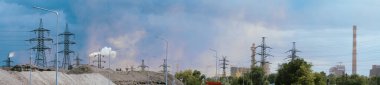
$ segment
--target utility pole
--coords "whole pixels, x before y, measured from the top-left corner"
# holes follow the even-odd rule
[[[168,85],[168,78],[167,75],[168,77],[168,72],[166,67],[168,66],[167,63],[168,57],[167,59],[168,55],[168,48],[169,44],[167,40],[163,38],[157,37],[158,38],[166,42],[166,54],[164,62],[165,60],[164,65],[165,78],[164,76],[165,81],[165,85]]]
[[[106,62],[102,60],[102,56],[103,57],[105,56],[100,54],[102,53],[98,53],[98,54],[94,56],[97,57],[98,60],[92,62],[97,62],[98,64],[98,68],[103,68],[101,64],[101,63],[105,63]]]
[[[63,61],[62,64],[62,68],[67,69],[68,69],[71,64],[70,54],[74,53],[74,51],[70,50],[70,45],[75,44],[77,44],[71,40],[70,41],[70,36],[74,36],[74,34],[70,32],[69,32],[68,28],[68,24],[66,24],[65,32],[64,32],[60,34],[59,35],[59,36],[63,36],[64,37],[64,41],[58,43],[58,44],[62,44],[64,45],[64,49],[61,51],[57,53],[63,53],[64,57],[62,61]]]
[[[149,67],[148,66],[144,64],[144,60],[142,60],[142,64],[139,66],[141,69],[141,71],[145,71],[145,68]]]
[[[25,40],[30,42],[34,41],[38,44],[30,49],[34,49],[32,50],[37,51],[36,56],[34,63],[37,67],[45,67],[47,66],[45,50],[49,50],[50,48],[45,45],[46,40],[47,41],[52,41],[53,43],[53,39],[46,37],[45,38],[45,34],[49,34],[50,30],[43,28],[42,18],[41,20],[40,18],[40,23],[39,28],[33,30],[30,32],[33,32],[38,35],[37,36],[36,38],[32,38],[28,40]]]
[[[222,57],[222,60],[218,60],[222,62],[221,64],[223,66],[221,67],[223,70],[223,78],[226,78],[226,69],[228,64],[229,66],[228,62],[229,62],[226,58],[226,56]]]
[[[215,62],[215,67],[216,65],[215,69],[216,67],[215,72],[215,80],[218,81],[218,54],[217,50],[209,48],[211,49],[208,50],[215,52],[215,59],[216,57]]]
[[[297,42],[292,42],[293,46],[293,48],[286,52],[291,52],[291,55],[287,56],[292,59],[290,60],[292,61],[299,57],[299,56],[296,55],[297,52],[301,52],[300,51],[296,49],[296,45],[294,44]]]
[[[273,56],[272,55],[267,53],[267,49],[271,49],[271,47],[267,46],[265,43],[265,37],[262,37],[262,44],[257,47],[260,47],[261,48],[261,52],[260,53],[256,53],[261,56],[261,61],[258,61],[262,64],[260,64],[261,66],[264,70],[266,75],[270,74],[269,73],[269,64],[268,66],[269,62],[265,60],[267,59],[266,58],[269,56]]]
[[[357,36],[356,38],[356,32],[357,28],[355,24],[353,27],[353,42],[352,57],[352,74],[356,74],[357,72],[357,47],[356,49],[357,44],[356,40]]]

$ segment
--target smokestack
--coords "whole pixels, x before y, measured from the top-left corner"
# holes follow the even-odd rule
[[[256,51],[255,43],[253,43],[251,49],[252,53],[251,58],[251,69],[255,67],[256,61],[255,59]]]
[[[354,24],[353,29],[353,43],[352,58],[352,74],[356,74],[357,72],[357,61],[356,63],[357,59],[356,61],[357,54],[356,43],[356,27]]]

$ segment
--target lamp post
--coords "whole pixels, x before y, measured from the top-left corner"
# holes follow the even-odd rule
[[[217,50],[209,48],[211,49],[208,50],[215,52],[216,64],[216,72],[215,75],[217,81],[218,79],[218,70],[217,72],[218,66],[218,54]]]
[[[51,10],[44,8],[35,6],[32,8],[38,9],[44,11],[51,12],[49,13],[54,13],[56,16],[56,41],[58,41],[58,21],[59,13],[60,12]],[[55,73],[56,77],[56,85],[58,85],[58,43],[56,45],[56,58],[57,60],[55,61],[56,65],[56,75]]]
[[[32,85],[32,72],[31,74],[32,70],[32,49],[28,50],[30,51],[29,64],[30,68],[29,69],[29,85]],[[29,43],[30,47],[31,46],[33,45]],[[31,36],[30,34],[29,36]]]
[[[32,50],[30,50],[30,56],[29,60],[30,58],[29,63],[29,67],[30,65],[29,72],[29,85],[32,85],[32,78],[31,80],[32,77],[32,73],[31,75],[32,69]]]
[[[111,55],[111,53],[112,49],[110,50],[109,51],[109,60],[108,65],[109,63],[109,69],[113,70],[110,68]],[[110,81],[111,81],[110,77],[111,73],[109,73],[108,76],[109,78],[108,85],[110,85]],[[115,49],[114,51],[121,50],[119,49]],[[116,54],[115,55],[116,57]]]
[[[168,76],[167,67],[167,63],[168,59],[167,61],[168,51],[168,41],[166,39],[158,37],[160,39],[166,42],[166,57],[165,58],[166,62],[163,62],[166,64],[164,66],[165,70],[164,68],[165,76],[165,85],[169,85],[166,83],[168,83],[167,76]]]

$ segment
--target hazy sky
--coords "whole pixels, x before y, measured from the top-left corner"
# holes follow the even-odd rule
[[[348,0],[320,0],[316,1],[294,0],[185,0],[30,0],[26,1],[8,0],[0,0],[0,36],[1,38],[0,59],[5,59],[10,51],[14,51],[15,55],[14,59],[17,64],[27,63],[30,51],[26,50],[32,46],[28,42],[24,41],[34,35],[34,33],[27,32],[39,26],[39,19],[42,18],[44,23],[45,28],[52,30],[50,37],[54,37],[56,31],[55,24],[56,17],[54,14],[31,8],[37,6],[59,11],[59,28],[58,32],[63,32],[65,22],[69,24],[69,30],[76,34],[75,40],[78,44],[74,45],[73,50],[77,51],[87,64],[89,54],[98,50],[104,47],[110,47],[117,50],[117,56],[112,59],[112,68],[131,66],[138,66],[144,58],[150,70],[159,71],[165,55],[165,42],[156,37],[165,38],[169,44],[169,49],[168,60],[171,67],[171,71],[175,73],[177,65],[179,70],[190,69],[196,69],[210,76],[215,74],[215,53],[209,50],[211,48],[217,50],[219,56],[226,56],[231,66],[249,67],[250,63],[251,47],[252,43],[261,44],[261,37],[266,37],[267,44],[273,48],[268,52],[275,56],[267,58],[271,63],[271,72],[275,72],[279,64],[287,61],[285,58],[291,53],[284,53],[291,48],[291,42],[297,42],[297,47],[301,52],[297,54],[313,64],[313,71],[323,71],[328,72],[329,68],[341,62],[346,66],[346,72],[351,75],[352,29],[353,24],[358,26],[358,73],[364,75],[368,75],[372,64],[380,64],[378,56],[380,52],[379,46],[380,16],[380,2],[369,0],[352,1]],[[55,51],[54,48],[48,54],[48,60],[51,60]],[[47,44],[53,47],[52,44]]]

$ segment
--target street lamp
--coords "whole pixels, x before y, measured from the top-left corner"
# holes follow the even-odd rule
[[[57,11],[50,10],[45,8],[34,6],[33,8],[45,11],[52,13],[54,13],[56,16],[56,21],[57,19],[56,24],[56,41],[58,42],[58,22],[59,12]],[[56,65],[56,85],[58,85],[58,60],[55,61]],[[58,59],[58,43],[56,45],[56,59]]]
[[[165,58],[166,62],[163,62],[166,64],[164,66],[165,70],[164,68],[165,76],[165,85],[167,85],[168,81],[167,78],[168,74],[167,69],[167,63],[168,59],[167,61],[168,51],[168,41],[165,39],[160,37],[156,37],[166,42],[166,57]]]
[[[32,85],[32,72],[31,74],[32,70],[32,49],[30,49],[30,53],[29,64],[30,68],[29,69],[29,85]],[[33,46],[31,45],[33,44],[29,43],[30,46]],[[30,34],[29,36],[31,36]]]
[[[29,63],[29,67],[30,65],[29,72],[29,85],[32,85],[32,73],[31,75],[32,69],[32,50],[30,50],[30,56],[29,60],[30,58]]]
[[[211,49],[208,50],[215,52],[216,64],[216,74],[215,72],[216,81],[218,78],[218,70],[217,72],[218,66],[218,54],[217,50],[209,48]]]
[[[109,63],[109,69],[113,70],[110,68],[111,55],[111,53],[112,49],[110,50],[109,51],[109,60],[108,65]],[[109,78],[108,85],[110,85],[111,78],[110,80]],[[110,78],[111,73],[109,73],[108,76]],[[121,50],[119,49],[115,49],[114,51]],[[116,54],[115,55],[116,57]]]

